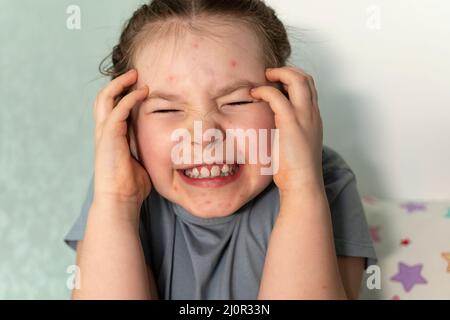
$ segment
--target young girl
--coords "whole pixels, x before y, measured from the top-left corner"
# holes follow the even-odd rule
[[[363,270],[376,259],[353,172],[339,154],[322,144],[323,132],[314,80],[301,69],[287,64],[291,49],[285,28],[272,9],[259,0],[155,0],[138,9],[127,23],[112,54],[113,66],[107,70],[112,80],[98,95],[94,104],[96,131],[95,174],[80,216],[64,240],[77,251],[80,287],[73,290],[73,299],[335,299],[357,298]],[[279,160],[272,175],[260,174],[264,164],[248,162],[251,151],[247,146],[241,150],[246,163],[237,162],[235,157],[228,158],[225,164],[217,159],[212,164],[206,162],[174,163],[174,131],[184,129],[195,137],[195,123],[201,123],[201,134],[210,129],[225,133],[222,138],[195,140],[188,146],[208,148],[213,144],[221,147],[235,137],[225,134],[228,129],[278,130],[277,148],[273,149],[271,133],[258,142],[258,151],[267,142],[272,159],[276,151]]]

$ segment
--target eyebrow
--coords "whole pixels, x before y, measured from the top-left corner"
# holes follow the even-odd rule
[[[249,88],[256,87],[262,85],[252,81],[245,79],[239,79],[234,81],[222,88],[221,88],[215,92],[215,98],[221,97],[231,93],[239,89],[244,88]],[[158,98],[170,101],[180,101],[184,98],[181,95],[172,93],[165,92],[158,90],[154,90],[156,91],[151,91],[150,95],[148,96],[146,100],[154,99]]]

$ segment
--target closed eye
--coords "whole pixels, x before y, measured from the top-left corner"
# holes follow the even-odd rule
[[[159,109],[161,110],[156,110],[152,112],[154,113],[172,113],[180,111],[181,110],[173,109]]]
[[[239,102],[235,102],[228,104],[231,105],[240,105],[252,103],[255,101],[241,101]]]

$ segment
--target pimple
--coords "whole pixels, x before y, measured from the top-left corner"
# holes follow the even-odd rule
[[[168,75],[170,76],[166,79],[170,82],[172,82],[176,81],[176,77],[172,75]]]
[[[234,59],[230,61],[231,68],[232,67],[234,68],[238,66],[237,65],[236,59],[235,61]]]
[[[196,49],[200,48],[199,47],[199,44],[195,42],[195,43],[192,44],[192,46]]]

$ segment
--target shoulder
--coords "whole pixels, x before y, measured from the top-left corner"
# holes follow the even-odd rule
[[[376,263],[377,259],[371,238],[368,224],[365,216],[365,212],[357,184],[357,179],[352,169],[340,154],[330,147],[324,146],[323,151],[323,176],[332,219],[334,240],[336,252],[338,256],[354,257],[365,257],[365,266]],[[361,259],[345,259],[340,259],[340,269],[346,268],[354,270],[361,270]],[[359,281],[356,277],[354,281]]]
[[[322,163],[323,173],[328,172],[334,170],[347,170],[351,171],[351,169],[347,162],[344,159],[337,151],[328,146],[323,145],[322,156]]]
[[[322,153],[322,160],[323,178],[326,191],[329,202],[333,202],[334,199],[338,196],[340,192],[345,189],[352,184],[356,184],[356,177],[353,171],[349,165],[342,156],[335,150],[329,147],[324,145]]]

